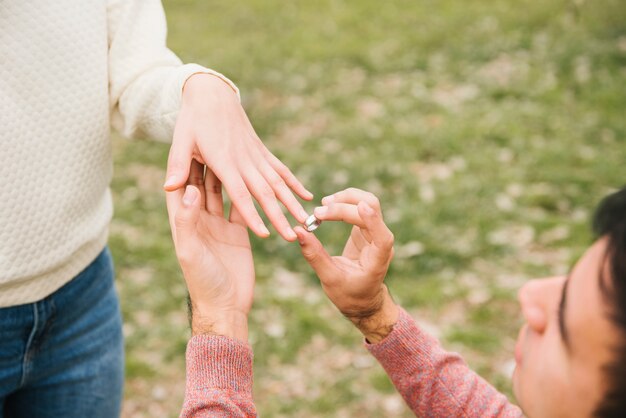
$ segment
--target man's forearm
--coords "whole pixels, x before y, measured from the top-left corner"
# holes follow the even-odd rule
[[[248,321],[247,314],[240,311],[230,309],[219,309],[212,305],[206,306],[196,302],[189,294],[188,299],[189,320],[193,336],[200,335],[208,335],[223,336],[236,339],[244,342],[248,342]]]
[[[248,342],[248,323],[246,315],[238,312],[222,312],[218,313],[208,313],[210,314],[193,313],[191,323],[192,335],[210,335],[223,336],[236,339],[244,342]]]
[[[398,319],[398,307],[392,299],[386,287],[383,284],[384,291],[381,295],[381,300],[376,304],[374,309],[370,312],[362,312],[346,315],[350,320],[362,333],[368,342],[373,343],[377,343],[384,339],[388,334],[392,332],[394,325]]]
[[[399,315],[392,331],[377,344],[366,344],[366,348],[374,355],[384,368],[394,384],[409,406],[417,416],[439,417],[462,416],[470,418],[501,417],[513,418],[522,417],[522,413],[519,408],[511,403],[493,387],[470,369],[458,354],[446,352],[435,338],[426,334],[404,310],[397,308]]]
[[[248,327],[247,314],[236,311],[209,309],[199,306],[189,299],[190,321],[193,335],[188,344],[186,356],[186,372],[187,379],[184,406],[180,414],[181,418],[216,417],[256,417],[256,411],[252,396],[252,350],[248,343]]]

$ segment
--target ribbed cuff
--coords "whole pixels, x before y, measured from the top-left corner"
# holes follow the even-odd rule
[[[402,308],[398,307],[399,313],[398,320],[394,326],[392,332],[381,341],[375,344],[364,342],[365,346],[368,350],[379,362],[386,370],[390,369],[397,368],[399,364],[410,364],[414,362],[421,367],[426,366],[431,366],[432,354],[441,348],[437,339],[429,335],[418,327],[414,319]]]
[[[199,335],[191,338],[187,346],[186,356],[187,374],[187,390],[195,391],[209,389],[219,389],[245,393],[252,397],[253,369],[253,353],[249,344],[225,336]]]

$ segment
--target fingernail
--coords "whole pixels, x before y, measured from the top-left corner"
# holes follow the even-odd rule
[[[166,180],[163,187],[169,187],[173,186],[176,182],[177,179],[175,175],[171,175],[173,176],[169,176]]]
[[[328,205],[333,202],[334,198],[333,194],[328,196],[324,197],[321,202],[325,205]]]
[[[368,204],[363,202],[362,204],[364,213],[367,215],[374,215],[375,212],[374,211]]]
[[[323,217],[328,211],[328,207],[324,206],[320,206],[322,207],[316,207],[314,210],[314,214],[318,219]]]
[[[194,187],[187,186],[183,198],[183,204],[186,206],[191,206],[195,201],[197,197],[197,194]]]
[[[267,228],[262,222],[261,224],[260,222],[259,227],[260,232],[266,235],[270,235],[270,231]]]

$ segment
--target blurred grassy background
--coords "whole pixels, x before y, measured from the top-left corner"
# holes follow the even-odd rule
[[[260,0],[219,2],[212,0],[165,0],[169,26],[169,45],[186,62],[198,62],[224,72],[240,86],[244,104],[264,143],[320,198],[350,185],[367,189],[380,196],[387,220],[397,239],[397,255],[387,279],[393,294],[427,329],[441,338],[447,348],[461,352],[473,368],[509,395],[514,341],[521,321],[515,299],[516,289],[529,278],[564,273],[591,240],[587,222],[598,199],[625,182],[626,9],[619,0],[426,1]],[[258,409],[264,417],[407,417],[411,415],[380,368],[361,347],[359,335],[331,308],[295,244],[286,244],[274,234],[269,240],[253,240],[259,282],[250,326],[255,355],[255,393]],[[172,248],[162,190],[168,146],[114,138],[115,174],[113,185],[116,207],[110,241],[117,268],[117,281],[123,304],[127,353],[126,417],[177,417],[184,389],[184,351],[188,335],[184,286]],[[335,252],[340,251],[349,229],[341,225],[324,224],[317,235]]]

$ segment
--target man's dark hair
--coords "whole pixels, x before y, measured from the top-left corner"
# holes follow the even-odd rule
[[[608,196],[601,202],[594,216],[593,228],[598,237],[607,237],[607,244],[605,258],[601,264],[600,287],[603,298],[607,303],[609,318],[620,333],[618,346],[613,347],[614,355],[611,361],[602,368],[607,381],[607,390],[594,412],[595,418],[621,418],[626,417],[626,187]]]

